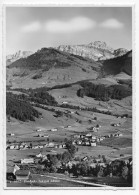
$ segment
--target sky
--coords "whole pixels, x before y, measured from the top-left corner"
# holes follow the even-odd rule
[[[132,49],[132,7],[6,7],[6,50],[7,54],[11,54],[19,50],[26,51],[34,51],[34,52],[43,47],[55,47],[61,45],[69,45],[88,44],[95,41],[102,41],[106,42],[109,46],[115,49],[121,48]]]

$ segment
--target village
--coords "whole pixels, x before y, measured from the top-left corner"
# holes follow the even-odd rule
[[[95,146],[98,145],[96,144],[106,139],[114,137],[120,137],[124,135],[119,131],[113,134],[109,134],[102,136],[101,135],[97,136],[93,135],[93,132],[97,132],[101,126],[97,124],[96,127],[91,127],[87,129],[91,131],[92,132],[85,134],[76,134],[72,136],[72,144],[74,145],[91,146]],[[66,147],[65,143],[59,144],[53,142],[49,142],[49,135],[43,134],[44,133],[36,135],[36,137],[46,137],[48,142],[46,144],[40,145],[34,145],[31,143],[28,144],[24,142],[18,143],[17,142],[15,143],[7,144],[6,146],[6,150],[10,149],[11,150],[21,150],[32,149],[36,149],[41,148],[39,149],[46,148],[66,148]],[[55,128],[53,128],[48,131],[56,131],[59,129]],[[15,136],[15,134],[11,133],[12,134],[8,134],[8,136]],[[43,131],[40,129],[35,130],[38,132],[39,132]],[[70,127],[72,126],[67,126],[67,128]],[[116,125],[115,123],[114,125]]]

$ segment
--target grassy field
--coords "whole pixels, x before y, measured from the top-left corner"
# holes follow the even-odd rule
[[[11,122],[7,122],[7,133],[14,133],[16,136],[7,136],[7,140],[11,142],[28,142],[28,144],[32,143],[34,145],[40,144],[44,144],[48,143],[47,137],[35,137],[39,134],[49,135],[49,141],[54,142],[59,144],[64,142],[65,138],[70,139],[73,135],[83,133],[85,134],[90,132],[96,136],[103,136],[112,133],[121,132],[124,136],[117,138],[110,138],[104,140],[95,147],[78,146],[78,151],[75,155],[80,157],[89,156],[93,156],[97,157],[99,155],[104,155],[110,159],[119,158],[122,153],[125,156],[132,155],[132,119],[117,118],[117,117],[99,113],[95,113],[87,111],[81,111],[79,110],[73,114],[70,114],[71,117],[63,116],[56,118],[53,116],[55,112],[48,111],[38,108],[36,109],[42,113],[43,119],[38,119],[34,122],[21,122],[15,119],[11,119]],[[28,158],[31,155],[36,155],[40,153],[46,154],[53,153],[50,148],[45,148],[41,149],[16,150],[7,150],[7,167],[13,166],[15,160],[16,161],[24,158]],[[96,126],[97,124],[101,125],[98,131],[94,133],[88,130],[89,127]],[[54,148],[56,153],[62,153],[66,150],[62,149],[58,149]],[[64,111],[68,110],[70,111],[72,109],[67,109],[55,107],[56,110]],[[121,123],[121,126],[117,127],[110,126],[113,123]],[[53,132],[49,130],[52,128],[57,128],[57,131]],[[39,127],[43,130],[40,132],[36,132]],[[97,117],[97,121],[93,121],[93,117]],[[81,123],[77,122],[77,119],[81,121]],[[91,123],[88,121],[91,119]],[[68,124],[71,127],[67,127]],[[77,110],[72,110],[73,111]]]

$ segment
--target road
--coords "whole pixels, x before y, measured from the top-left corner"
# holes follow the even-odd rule
[[[49,175],[40,175],[34,174],[32,178],[37,180],[40,181],[39,184],[39,186],[43,187],[50,186],[50,188],[52,184],[53,187],[79,187],[77,186],[82,187],[98,187],[109,188],[109,186],[99,184],[90,182],[81,181],[76,179],[68,178],[64,176],[65,177],[62,177],[63,175],[60,177],[59,175],[58,177]]]

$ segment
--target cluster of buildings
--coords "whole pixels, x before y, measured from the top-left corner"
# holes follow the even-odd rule
[[[47,144],[39,145],[41,144],[33,145],[31,144],[27,145],[29,144],[22,142],[24,143],[18,143],[8,144],[6,147],[7,151],[8,149],[13,150],[22,150],[31,149],[35,149],[50,148],[58,148],[63,149],[61,148],[66,148],[66,145],[64,144],[58,144],[51,142],[45,143]]]
[[[75,145],[90,146],[97,146],[97,143],[102,141],[107,138],[118,137],[123,136],[123,135],[122,133],[118,133],[110,134],[102,136],[101,135],[99,136],[92,135],[92,133],[87,133],[89,134],[82,134],[74,135],[74,137],[73,144]]]
[[[112,123],[111,126],[118,127],[122,124],[119,123]]]

